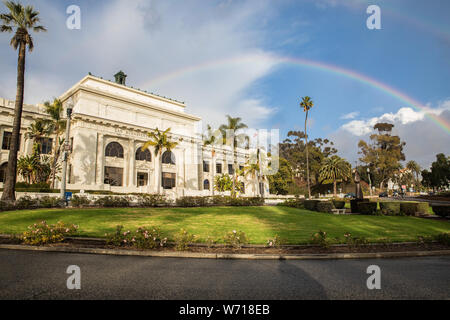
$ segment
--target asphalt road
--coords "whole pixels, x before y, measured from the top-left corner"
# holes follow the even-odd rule
[[[361,260],[260,261],[211,260],[112,256],[1,250],[0,251],[0,299],[155,299],[159,300],[172,299],[208,300],[213,299],[293,300],[304,299],[450,299],[450,257],[410,258],[397,259]],[[78,265],[81,270],[81,290],[68,290],[66,285],[67,277],[66,270],[69,265]],[[381,269],[381,290],[368,290],[366,283],[369,276],[366,272],[369,265],[378,265]]]

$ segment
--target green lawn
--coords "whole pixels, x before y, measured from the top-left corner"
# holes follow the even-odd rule
[[[412,217],[362,216],[340,216],[284,207],[215,207],[211,208],[136,208],[102,209],[46,209],[0,213],[0,233],[7,234],[18,234],[26,230],[29,225],[44,220],[51,224],[60,221],[80,225],[80,236],[104,237],[105,233],[113,232],[117,225],[122,225],[128,230],[135,231],[138,226],[157,226],[170,240],[182,227],[198,236],[199,242],[204,241],[209,235],[215,239],[221,239],[227,231],[240,230],[245,232],[253,244],[265,244],[267,240],[277,235],[286,240],[291,244],[299,244],[309,242],[312,233],[322,230],[327,232],[330,238],[344,238],[344,233],[349,232],[354,236],[362,236],[373,242],[383,238],[395,241],[412,241],[417,240],[417,236],[433,235],[445,232],[450,232],[450,223],[445,221],[435,221]]]

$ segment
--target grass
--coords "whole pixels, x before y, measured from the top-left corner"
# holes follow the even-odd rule
[[[222,239],[225,233],[233,230],[244,231],[252,244],[265,244],[267,240],[277,235],[291,244],[300,244],[309,242],[312,234],[320,230],[326,231],[330,239],[339,238],[343,241],[344,233],[349,232],[354,236],[365,237],[372,242],[387,238],[392,241],[416,241],[418,236],[428,236],[446,232],[450,232],[450,224],[446,221],[425,220],[420,218],[409,217],[367,216],[339,216],[286,207],[214,207],[210,208],[122,208],[108,209],[104,208],[88,209],[47,209],[5,212],[0,212],[0,233],[7,234],[19,234],[26,230],[28,226],[40,221],[44,220],[52,224],[58,221],[80,225],[80,236],[104,237],[106,233],[114,232],[116,225],[123,225],[125,229],[134,231],[141,226],[157,226],[170,240],[182,228],[196,235],[199,242],[204,242],[209,235],[218,240]]]

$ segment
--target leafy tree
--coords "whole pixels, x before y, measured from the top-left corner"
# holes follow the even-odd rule
[[[379,134],[374,134],[370,136],[371,143],[369,144],[361,139],[358,145],[362,156],[360,159],[366,166],[370,168],[370,172],[374,179],[374,183],[379,184],[381,189],[388,180],[389,179],[394,177],[394,173],[398,171],[401,167],[400,161],[404,161],[405,157],[403,150],[406,143],[402,142],[399,136],[395,136],[391,135],[391,131],[394,125],[386,124],[387,125],[378,124],[373,128],[378,130]]]
[[[351,176],[351,165],[345,160],[336,155],[329,158],[325,158],[322,164],[322,167],[320,171],[320,176],[322,180],[331,180],[333,183],[334,196],[337,196],[337,180],[348,180]]]
[[[169,134],[171,130],[171,128],[166,129],[165,131],[161,131],[156,127],[155,131],[147,133],[150,140],[145,143],[141,148],[143,152],[151,146],[154,147],[154,151],[155,157],[159,158],[159,176],[162,178],[162,158],[162,154],[164,150],[170,151],[175,148],[178,144],[178,142],[174,142],[170,140]],[[158,184],[158,195],[161,191],[162,179]]]
[[[446,157],[443,153],[436,155],[436,161],[432,163],[431,171],[427,170],[422,171],[423,184],[428,187],[432,187],[433,189],[447,187],[450,185],[450,157]]]
[[[243,145],[244,141],[248,138],[245,134],[239,132],[243,129],[248,128],[248,126],[242,122],[242,119],[238,117],[234,118],[228,115],[227,116],[227,123],[220,126],[219,129],[221,132],[225,143],[232,146],[233,150],[232,159],[233,172],[234,172],[233,176],[233,181],[232,196],[235,197],[237,192],[235,192],[237,183],[236,166],[236,151],[237,147]]]
[[[300,105],[303,109],[306,114],[305,119],[305,138],[306,144],[305,142],[306,148],[306,168],[307,172],[306,177],[307,181],[308,193],[310,199],[311,197],[310,179],[309,170],[309,158],[308,145],[307,124],[309,110],[314,106],[314,104],[310,97],[306,96],[307,97],[303,97],[301,102]]]
[[[17,166],[17,155],[19,150],[21,122],[24,94],[24,80],[25,70],[26,50],[27,46],[30,53],[34,47],[33,39],[29,31],[39,32],[47,30],[39,24],[40,20],[39,16],[39,12],[34,10],[33,6],[23,6],[19,3],[11,1],[4,2],[9,12],[0,14],[0,32],[15,32],[11,40],[10,45],[18,52],[17,81],[17,91],[15,103],[15,108],[13,125],[6,178],[2,199],[6,201],[15,201],[15,190]]]
[[[285,159],[280,157],[279,160],[279,169],[277,173],[273,175],[268,176],[270,192],[272,194],[283,195],[287,195],[289,191],[289,185],[293,183],[293,171],[289,162]]]

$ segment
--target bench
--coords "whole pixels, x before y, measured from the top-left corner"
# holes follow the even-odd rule
[[[339,214],[346,214],[346,209],[334,209],[332,210],[333,214],[341,215]]]

